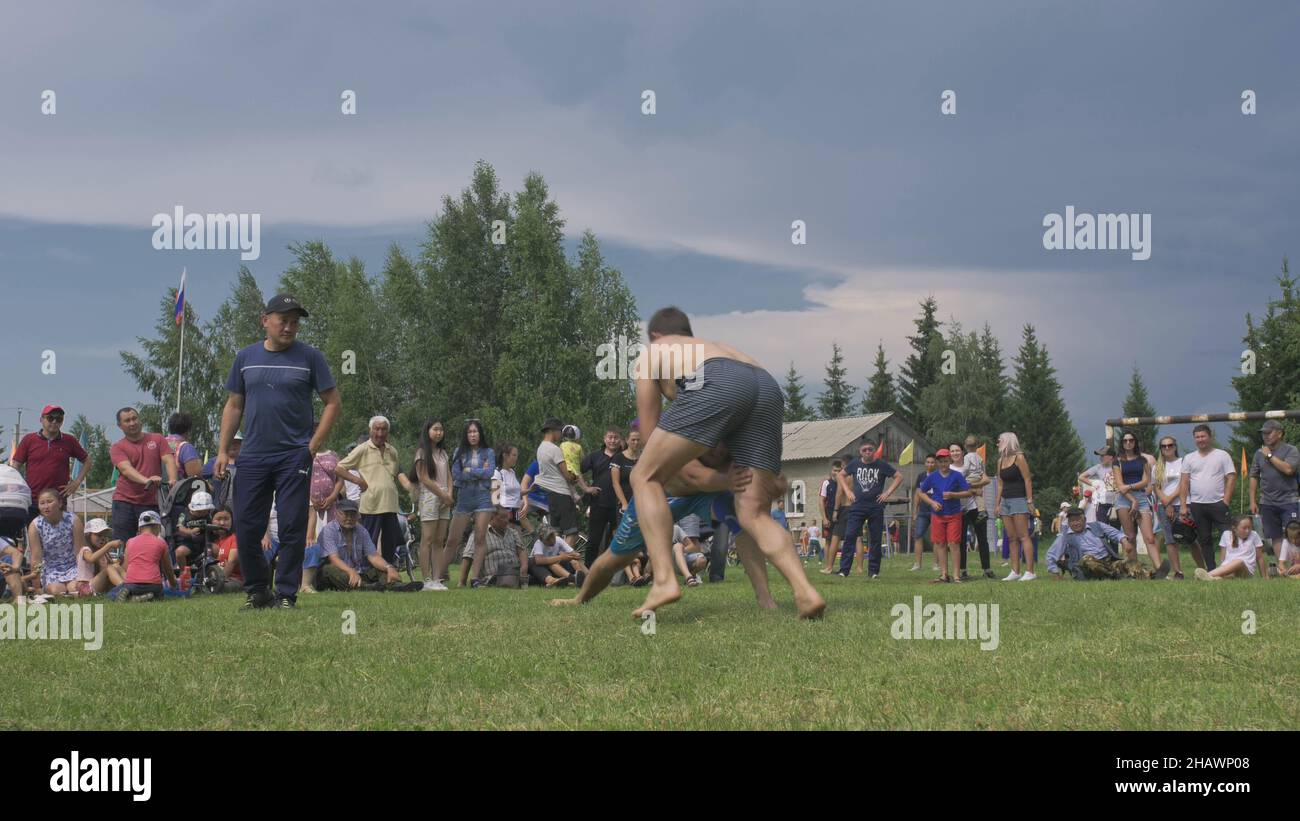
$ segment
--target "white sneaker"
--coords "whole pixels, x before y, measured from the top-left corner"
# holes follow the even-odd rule
[[[1032,572],[1027,572],[1019,578],[1019,581],[1032,581],[1036,579],[1036,575]]]
[[[422,591],[445,591],[449,589],[440,580],[427,579],[422,587]]]
[[[915,564],[909,569],[912,571],[917,571],[921,570],[921,565],[919,564]]]
[[[932,572],[939,572],[939,567],[937,563],[932,565]]]
[[[1005,577],[1002,581],[1018,581],[1021,577],[1019,573],[1013,570],[1009,575]]]

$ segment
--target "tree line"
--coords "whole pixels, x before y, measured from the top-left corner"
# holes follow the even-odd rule
[[[585,231],[573,259],[564,252],[564,220],[541,175],[532,173],[514,195],[503,192],[493,167],[480,160],[469,185],[457,198],[445,196],[416,253],[393,244],[376,278],[359,258],[339,259],[323,240],[290,244],[293,261],[280,276],[276,291],[296,295],[310,310],[298,338],[322,350],[339,386],[344,408],[328,440],[330,448],[346,453],[377,413],[391,419],[393,441],[409,466],[423,421],[434,416],[444,420],[448,445],[454,447],[467,418],[482,419],[493,445],[506,440],[520,445],[525,463],[549,415],[581,426],[588,448],[599,445],[606,424],[626,426],[636,414],[631,382],[594,379],[597,348],[619,336],[638,337],[636,304],[619,271],[605,263],[596,235]],[[237,351],[264,338],[260,317],[267,298],[249,269],[241,265],[228,297],[204,323],[191,303],[184,306],[185,345],[180,404],[195,419],[191,442],[215,454],[227,377]],[[146,428],[161,431],[175,406],[180,328],[174,321],[174,288],[160,299],[152,336],[139,338],[141,353],[121,352],[123,367],[150,400],[139,408]]]

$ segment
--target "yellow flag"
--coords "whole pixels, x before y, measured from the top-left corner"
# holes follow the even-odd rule
[[[899,458],[899,465],[902,466],[913,464],[913,458],[914,440],[912,440],[903,450]]]

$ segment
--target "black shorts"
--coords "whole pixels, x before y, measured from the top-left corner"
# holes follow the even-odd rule
[[[845,535],[846,525],[848,517],[847,510],[839,510],[832,529],[832,537],[838,537],[842,540]]]
[[[563,535],[570,535],[578,532],[578,521],[576,504],[569,493],[562,493],[547,491],[549,509],[548,516],[550,526]]]

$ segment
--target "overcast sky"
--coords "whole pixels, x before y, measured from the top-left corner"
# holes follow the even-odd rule
[[[1085,442],[1097,446],[1106,416],[1118,415],[1133,364],[1142,370],[1161,414],[1228,410],[1248,310],[1257,314],[1275,293],[1282,257],[1297,248],[1300,100],[1294,58],[1300,27],[1295,4],[1140,3],[786,3],[535,4],[531,3],[48,3],[10,7],[0,34],[0,268],[4,302],[1,421],[11,427],[15,405],[35,411],[51,400],[111,425],[113,409],[141,398],[116,357],[153,323],[158,300],[188,265],[191,302],[205,320],[224,298],[240,262],[236,251],[154,251],[151,220],[160,211],[261,213],[262,257],[248,264],[266,290],[274,287],[292,241],[320,238],[378,271],[390,240],[414,252],[443,195],[460,192],[479,158],[492,163],[509,191],[532,169],[544,175],[574,237],[592,228],[632,288],[644,316],[671,300],[694,316],[697,334],[727,339],[782,374],[792,360],[816,393],[834,340],[843,346],[851,379],[865,386],[878,340],[896,369],[919,301],[930,293],[968,329],[989,322],[1010,357],[1025,321],[1035,323],[1060,372],[1068,408]],[[1136,262],[1127,251],[1045,251],[1042,218],[1072,205],[1081,212],[1151,214],[1151,259]],[[40,352],[58,352],[58,373],[42,375]],[[356,116],[339,111],[344,88],[357,94]],[[793,220],[807,222],[807,245],[791,244]],[[956,115],[940,113],[941,93],[956,91]],[[1257,115],[1242,115],[1244,89],[1256,92]],[[41,94],[54,90],[58,113],[43,116]],[[644,89],[656,92],[656,114],[641,114]]]

